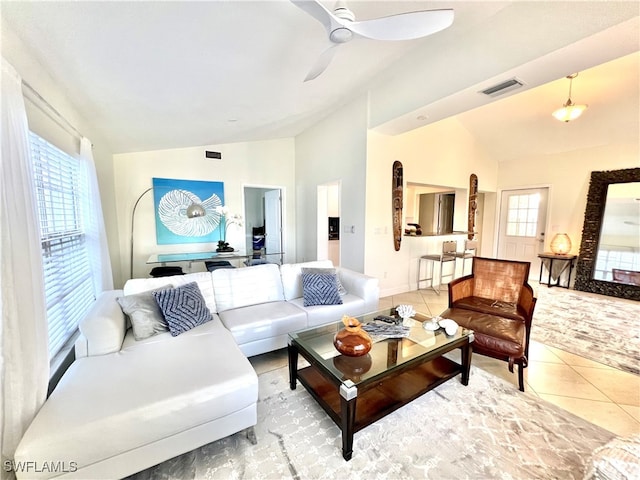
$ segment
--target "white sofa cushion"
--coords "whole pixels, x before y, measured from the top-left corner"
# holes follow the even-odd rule
[[[109,290],[101,293],[79,324],[80,336],[75,344],[76,358],[94,355],[102,355],[119,351],[126,333],[126,325],[125,316],[115,298],[122,295],[122,290]]]
[[[281,301],[279,302],[271,302],[248,306],[220,312],[219,315],[224,325],[232,334],[240,346],[254,341],[278,336],[307,327],[307,314],[297,307],[287,302]]]
[[[284,292],[284,296],[285,300],[289,301],[303,296],[301,268],[332,268],[333,266],[331,260],[323,260],[321,261],[316,261],[293,264],[285,264],[281,265],[280,270]]]
[[[126,334],[121,349],[123,351],[138,348],[144,348],[143,345],[154,343],[160,343],[168,341],[174,338],[168,330],[165,332],[140,340],[136,340],[131,329],[129,329]],[[218,314],[212,314],[213,320],[188,331],[179,336],[186,338],[190,336],[212,335],[222,326],[221,321]]]
[[[135,294],[154,289],[170,284],[174,287],[182,286],[191,282],[196,282],[205,300],[207,306],[211,313],[215,313],[217,310],[212,280],[210,272],[197,272],[183,275],[179,275],[167,277],[143,278],[130,279],[125,284],[123,290],[125,295]]]
[[[343,315],[357,316],[362,314],[369,313],[366,308],[365,301],[361,298],[351,294],[347,294],[342,297],[342,304],[334,305],[326,305],[310,306],[304,307],[304,298],[297,298],[290,301],[290,303],[307,312],[307,321],[308,327],[313,327],[332,322],[336,322],[340,321]]]
[[[276,302],[284,300],[282,285],[279,268],[277,264],[264,264],[244,268],[232,269],[217,269],[211,273],[214,289],[216,305],[219,313],[232,309],[270,302]]]
[[[241,410],[256,404],[258,397],[257,376],[251,365],[238,348],[230,333],[215,319],[178,337],[157,341],[169,333],[153,336],[134,348],[125,349],[117,353],[79,359],[73,363],[26,432],[15,455],[16,460],[50,459],[71,459],[81,468],[171,436]]]
[[[342,284],[349,293],[363,299],[365,304],[363,313],[369,313],[378,310],[379,296],[379,283],[377,278],[347,269],[341,268],[336,268]]]

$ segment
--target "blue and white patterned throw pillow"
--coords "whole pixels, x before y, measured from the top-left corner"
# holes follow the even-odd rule
[[[303,299],[304,307],[318,305],[335,305],[343,303],[338,291],[337,284],[336,274],[326,273],[302,273]]]
[[[342,284],[335,268],[321,268],[301,267],[301,274],[308,273],[324,273],[335,274],[338,291],[339,295],[343,296],[347,294],[347,292],[345,288]]]
[[[172,336],[177,336],[197,326],[212,320],[212,316],[206,305],[204,298],[196,282],[193,282],[171,289],[156,291],[152,292],[160,308],[167,323]]]

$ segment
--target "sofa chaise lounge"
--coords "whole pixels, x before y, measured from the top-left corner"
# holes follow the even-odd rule
[[[305,306],[302,283],[302,268],[332,268],[331,261],[281,265],[268,264],[236,269],[222,269],[179,276],[129,280],[122,290],[103,292],[80,325],[81,335],[75,345],[77,359],[69,368],[24,435],[15,454],[15,462],[33,462],[34,468],[15,472],[18,478],[121,478],[213,441],[244,430],[251,436],[257,417],[258,383],[256,374],[247,357],[285,347],[289,332],[338,320],[343,314],[360,315],[377,309],[379,290],[377,279],[343,268],[334,269],[344,289],[338,304]],[[212,319],[176,336],[164,332],[136,341],[117,299],[169,286],[186,286],[195,281]]]

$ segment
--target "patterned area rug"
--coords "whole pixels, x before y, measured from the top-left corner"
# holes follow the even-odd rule
[[[289,390],[287,368],[282,368],[260,375],[260,400],[258,406],[257,445],[251,445],[242,433],[212,443],[134,475],[131,479],[354,479],[367,478],[390,479],[461,479],[525,479],[544,478],[581,479],[592,451],[612,438],[613,434],[527,393],[522,393],[502,380],[472,366],[469,386],[463,387],[457,377],[377,422],[355,434],[353,459],[347,463],[341,456],[341,432],[301,385],[294,391]]]
[[[640,303],[598,295],[587,295],[560,288],[549,288],[541,285],[537,292],[538,300],[535,308],[531,332],[531,338],[536,341],[595,361],[612,367],[640,375]]]

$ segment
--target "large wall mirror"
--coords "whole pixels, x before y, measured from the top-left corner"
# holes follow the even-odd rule
[[[636,300],[640,300],[640,168],[610,171],[592,172],[585,214],[580,252],[576,274],[575,289],[595,293]]]

